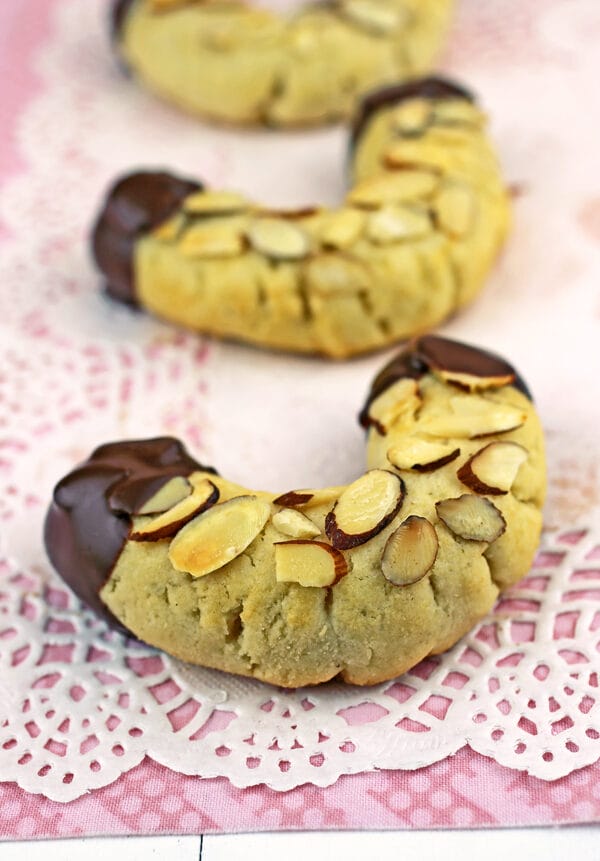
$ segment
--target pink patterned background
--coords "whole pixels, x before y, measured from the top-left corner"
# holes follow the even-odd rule
[[[238,791],[226,779],[204,779],[179,775],[147,759],[113,784],[65,805],[23,792],[13,783],[0,783],[0,834],[4,839],[106,834],[185,833],[294,829],[322,829],[476,827],[569,823],[600,821],[600,762],[550,784],[510,770],[465,748],[453,757],[415,772],[381,772],[340,778],[336,784],[323,790],[309,785],[281,794],[263,786]],[[528,64],[548,63],[556,67],[570,63],[573,48],[590,51],[600,36],[600,12],[597,8],[594,26],[593,3],[545,0],[523,5],[515,16],[516,30],[508,38],[504,29],[494,30],[494,17],[501,3],[463,0],[445,66],[457,66],[469,81],[469,67],[484,63],[489,73],[501,76],[508,62],[526,72]],[[61,0],[24,0],[18,5],[0,5],[0,78],[3,82],[0,121],[4,133],[0,140],[0,184],[16,172],[28,170],[18,151],[18,115],[40,85],[33,68],[37,48],[50,35],[53,9]],[[537,38],[544,14],[565,6],[577,7],[563,46]],[[592,241],[600,240],[600,190],[592,190],[578,213],[582,236]],[[588,482],[592,494],[597,483],[591,475]]]

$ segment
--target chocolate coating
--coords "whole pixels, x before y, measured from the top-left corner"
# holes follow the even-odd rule
[[[127,632],[100,599],[99,593],[109,577],[127,540],[131,526],[131,516],[173,476],[186,476],[197,470],[215,473],[214,469],[201,465],[191,458],[179,440],[168,437],[109,443],[97,448],[87,460],[57,484],[45,522],[44,535],[46,549],[53,566],[78,597],[117,629]]]
[[[135,243],[140,237],[151,231],[176,213],[187,196],[204,188],[199,182],[177,177],[166,172],[146,172],[140,171],[121,177],[110,189],[92,233],[92,250],[95,261],[106,279],[106,289],[112,297],[130,305],[137,305],[133,264],[134,259]]]
[[[431,371],[440,370],[467,374],[478,377],[512,377],[511,385],[520,391],[532,401],[532,396],[524,380],[511,365],[498,355],[467,344],[438,336],[425,335],[412,342],[386,365],[374,380],[365,404],[359,415],[359,423],[367,429],[372,423],[368,413],[370,405],[376,398],[397,381],[406,378],[417,380]]]
[[[421,98],[434,100],[453,99],[459,98],[472,102],[476,101],[474,95],[468,90],[457,83],[445,78],[437,76],[429,76],[414,79],[402,84],[392,85],[374,90],[369,93],[362,99],[354,120],[351,132],[351,149],[356,146],[360,137],[374,114],[384,107],[414,98]]]

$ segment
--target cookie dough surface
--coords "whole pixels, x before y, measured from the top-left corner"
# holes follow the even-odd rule
[[[431,78],[377,92],[367,99],[357,115],[351,150],[352,187],[339,209],[311,208],[296,212],[268,211],[232,191],[211,190],[164,173],[138,173],[123,178],[112,188],[92,234],[96,262],[107,278],[109,293],[122,300],[137,303],[160,317],[187,328],[275,349],[343,358],[378,349],[433,327],[477,295],[507,234],[509,218],[508,196],[485,130],[486,119],[465,89],[445,80]]]
[[[330,0],[324,3],[310,3],[287,18],[249,4],[230,0],[119,0],[113,5],[113,34],[118,53],[129,69],[152,90],[187,111],[228,123],[285,126],[317,124],[349,117],[359,97],[368,89],[429,71],[448,25],[452,0]]]
[[[320,683],[336,676],[354,684],[374,684],[404,672],[426,656],[450,647],[490,610],[499,593],[527,573],[539,540],[545,476],[542,430],[530,399],[514,370],[500,359],[440,338],[425,337],[380,375],[361,418],[368,431],[367,472],[346,487],[290,491],[280,495],[243,488],[191,461],[176,441],[158,440],[117,443],[102,447],[77,471],[60,483],[47,519],[46,542],[53,564],[78,592],[76,572],[89,557],[84,518],[74,522],[84,487],[87,499],[91,480],[108,474],[108,490],[100,488],[98,505],[106,510],[94,523],[127,523],[127,533],[113,563],[104,559],[96,565],[95,592],[104,608],[137,637],[184,660],[291,687]],[[159,478],[165,461],[170,471]]]

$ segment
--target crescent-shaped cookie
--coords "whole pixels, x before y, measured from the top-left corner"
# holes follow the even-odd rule
[[[338,209],[314,208],[293,212],[271,212],[229,191],[203,189],[200,184],[163,173],[136,173],[120,179],[110,191],[93,231],[93,253],[113,297],[135,304],[184,327],[269,348],[341,358],[378,349],[431,328],[474,297],[483,284],[506,235],[509,218],[508,196],[485,131],[485,119],[467,90],[437,77],[374,92],[363,104],[355,122],[351,152],[352,189]]]
[[[358,98],[371,88],[424,73],[430,70],[448,24],[453,0],[331,0],[309,4],[287,18],[238,0],[115,0],[112,11],[113,41],[123,64],[150,89],[186,111],[230,123],[294,126],[322,123],[349,117]]]
[[[426,656],[448,649],[490,610],[499,593],[527,573],[539,541],[545,484],[543,435],[526,386],[512,367],[497,356],[443,338],[425,336],[391,362],[374,382],[360,421],[368,430],[367,471],[348,486],[273,493],[242,488],[191,459],[178,441],[167,438],[106,444],[57,485],[46,522],[45,539],[51,562],[74,591],[98,612],[142,640],[183,660],[291,687],[320,683],[337,676],[353,684],[373,684],[403,673]]]

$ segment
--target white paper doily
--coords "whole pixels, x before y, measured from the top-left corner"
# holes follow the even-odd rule
[[[265,783],[280,791],[308,782],[324,786],[347,774],[378,768],[413,769],[442,759],[467,744],[498,762],[551,781],[599,759],[600,499],[597,386],[598,300],[597,223],[600,189],[589,191],[593,119],[560,95],[575,92],[593,106],[599,61],[571,48],[595,13],[594,2],[547,3],[539,21],[515,11],[538,65],[498,70],[492,45],[502,44],[488,22],[510,34],[511,3],[493,0],[494,14],[470,7],[476,21],[488,21],[478,32],[480,50],[456,64],[484,93],[509,179],[525,192],[516,202],[516,227],[504,260],[479,300],[444,331],[508,354],[531,384],[549,437],[550,491],[542,550],[531,573],[474,632],[443,657],[425,662],[400,679],[368,690],[334,684],[291,692],[183,665],[109,631],[67,593],[45,559],[41,538],[43,516],[54,482],[102,441],[169,432],[182,438],[195,456],[240,483],[274,489],[346,482],[362,471],[364,440],[354,418],[383,355],[340,365],[266,354],[237,346],[211,343],[116,306],[102,296],[84,242],[102,190],[117,172],[140,164],[167,165],[282,205],[331,202],[342,196],[344,129],[280,135],[214,130],[175,113],[120,77],[105,46],[102,0],[62,0],[53,34],[40,60],[44,91],[22,114],[19,144],[29,167],[2,189],[0,214],[11,235],[3,244],[0,292],[0,588],[0,777],[63,802],[111,782],[147,755],[180,773],[228,777],[237,787]],[[554,101],[535,99],[541,90],[554,92]],[[568,157],[577,139],[578,159]],[[460,29],[453,54],[460,57]]]

